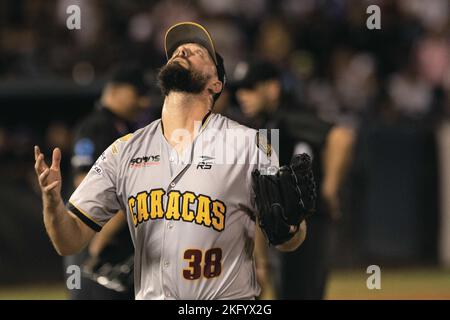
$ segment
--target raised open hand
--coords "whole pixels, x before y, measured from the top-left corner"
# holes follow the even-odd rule
[[[44,202],[44,205],[57,205],[61,198],[61,185],[62,179],[60,170],[61,152],[59,148],[54,148],[52,156],[52,162],[50,167],[46,164],[44,158],[44,154],[40,150],[38,146],[34,146],[35,164],[35,170],[41,190]]]

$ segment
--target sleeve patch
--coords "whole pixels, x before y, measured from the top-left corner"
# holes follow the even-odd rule
[[[129,140],[133,135],[134,134],[130,133],[118,139],[121,140],[119,141],[125,142]]]
[[[98,175],[102,175],[103,173],[103,169],[98,165],[94,165],[92,168],[93,171],[94,169],[94,173],[95,171]]]
[[[111,150],[112,154],[118,154],[118,150],[115,144],[114,143],[111,147]]]

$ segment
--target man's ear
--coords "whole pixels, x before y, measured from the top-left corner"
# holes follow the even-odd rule
[[[210,91],[214,94],[216,94],[222,91],[222,89],[223,85],[221,81],[217,80],[216,80],[214,81],[213,81],[210,87]]]

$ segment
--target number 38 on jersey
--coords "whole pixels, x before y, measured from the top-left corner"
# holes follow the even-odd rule
[[[194,249],[187,249],[184,253],[183,257],[184,261],[183,262],[186,266],[183,270],[183,277],[188,280],[196,280],[201,278],[202,276],[208,279],[218,277],[221,273],[222,267],[221,263],[222,257],[222,250],[219,248],[214,248],[203,252],[202,250]]]

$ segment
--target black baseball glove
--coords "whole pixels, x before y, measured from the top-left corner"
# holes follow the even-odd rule
[[[311,159],[306,153],[294,156],[290,165],[280,167],[274,175],[261,174],[259,170],[255,169],[252,173],[252,182],[255,195],[255,200],[258,211],[258,218],[260,226],[271,245],[278,245],[287,241],[293,237],[295,233],[290,232],[291,226],[299,226],[301,222],[315,211],[316,191],[316,187],[311,166]]]

